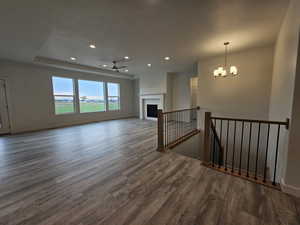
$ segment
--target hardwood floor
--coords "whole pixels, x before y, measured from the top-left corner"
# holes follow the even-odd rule
[[[271,189],[203,167],[198,160],[182,156],[172,152],[164,153],[156,153],[156,123],[149,121],[142,121],[133,119],[104,122],[65,128],[5,137],[0,137],[0,225],[7,225],[145,225],[230,225],[253,224],[266,225],[289,224],[300,224],[300,201],[278,191]]]

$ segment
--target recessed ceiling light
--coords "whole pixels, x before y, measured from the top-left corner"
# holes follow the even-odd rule
[[[95,49],[96,47],[96,45],[94,44],[90,44],[89,46],[90,48]]]
[[[129,59],[130,57],[129,56],[125,56],[124,59]]]
[[[149,64],[146,65],[149,67],[151,67],[153,65],[149,63]]]
[[[168,57],[163,58],[168,61],[169,59],[170,61],[170,57],[166,56]]]
[[[103,67],[107,67],[106,63],[105,65],[104,63]]]
[[[130,70],[126,69],[125,68],[125,72],[128,72]]]
[[[75,57],[71,57],[69,58],[73,61],[76,61],[78,59]]]

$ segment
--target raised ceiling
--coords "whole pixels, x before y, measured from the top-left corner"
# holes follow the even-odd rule
[[[31,62],[38,56],[65,61],[72,56],[77,57],[77,63],[96,67],[113,60],[127,55],[134,59],[129,63],[129,73],[134,74],[189,71],[197,59],[217,55],[223,52],[223,41],[232,41],[232,50],[237,51],[249,48],[272,44],[275,40],[288,3],[287,0],[137,0],[75,0],[71,1],[61,0],[2,0],[0,11],[0,25],[1,29],[0,56],[2,58]],[[89,49],[90,42],[96,43],[97,49]],[[171,60],[166,62],[162,59],[166,56],[170,56]],[[147,67],[148,63],[152,63],[152,67]]]

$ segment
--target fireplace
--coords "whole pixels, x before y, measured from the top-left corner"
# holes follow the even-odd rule
[[[164,94],[143,94],[145,95],[140,95],[140,119],[153,120],[157,120],[158,116],[158,110],[164,110]]]
[[[150,118],[157,118],[158,105],[156,104],[147,104],[147,117]]]

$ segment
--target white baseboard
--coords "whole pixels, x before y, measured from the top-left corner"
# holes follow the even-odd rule
[[[288,194],[298,197],[300,197],[300,188],[298,187],[294,187],[296,186],[289,185],[285,183],[284,179],[281,179],[281,185],[282,191]]]

